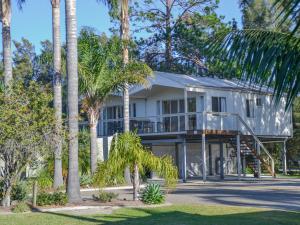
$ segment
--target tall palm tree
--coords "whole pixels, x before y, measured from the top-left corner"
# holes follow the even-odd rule
[[[67,191],[69,202],[77,202],[81,200],[80,191],[79,177],[78,164],[78,65],[77,42],[77,29],[76,6],[76,0],[65,0],[65,8],[66,12],[65,16],[66,22],[66,33],[67,55],[67,75],[68,87],[67,91],[68,97],[67,96],[68,106],[68,117],[69,139],[69,150]]]
[[[300,40],[299,36],[300,26],[300,0],[275,0],[273,8],[279,10],[277,19],[280,21],[279,26],[283,24],[286,20],[290,20],[292,24],[291,32],[285,33],[274,31],[249,29],[243,30],[234,30],[229,33],[224,33],[219,36],[209,44],[208,49],[212,58],[220,58],[226,62],[228,67],[236,64],[242,71],[242,79],[252,82],[258,83],[262,85],[266,84],[274,88],[275,99],[277,103],[282,96],[286,95],[287,99],[286,106],[289,107],[300,90]]]
[[[93,174],[96,170],[97,164],[97,128],[101,107],[108,96],[113,92],[124,89],[124,84],[146,84],[147,82],[146,77],[151,74],[151,69],[146,64],[137,62],[130,62],[124,70],[122,66],[121,44],[118,38],[114,37],[109,41],[105,36],[98,37],[93,31],[87,30],[82,30],[79,40],[79,73],[80,89],[82,101],[82,108],[87,114],[89,122],[91,142],[91,171]]]
[[[2,36],[3,56],[4,76],[4,82],[5,86],[8,86],[13,77],[12,72],[12,65],[11,44],[11,15],[12,13],[11,0],[1,0],[0,7],[0,12],[2,27]],[[25,1],[26,0],[17,0],[18,5],[20,9]]]
[[[54,101],[55,114],[56,124],[56,128],[58,136],[57,136],[56,140],[54,158],[55,156],[54,173],[54,182],[53,186],[55,189],[63,185],[62,164],[62,139],[60,134],[62,127],[62,93],[61,70],[61,54],[60,31],[60,0],[51,0],[52,10],[52,27],[53,49],[53,60],[54,64],[53,79]]]

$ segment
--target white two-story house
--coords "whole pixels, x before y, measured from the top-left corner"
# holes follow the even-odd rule
[[[144,144],[157,156],[171,155],[179,170],[180,177],[185,180],[189,177],[201,177],[205,180],[207,176],[219,176],[223,179],[226,174],[236,174],[240,177],[247,166],[252,168],[256,175],[260,177],[261,169],[268,170],[271,175],[275,175],[274,170],[274,163],[272,157],[266,148],[263,142],[278,141],[284,141],[292,136],[292,120],[291,109],[285,110],[286,101],[283,97],[276,107],[272,100],[272,91],[265,87],[245,84],[240,81],[234,81],[223,79],[183,75],[159,72],[155,72],[154,77],[149,79],[149,87],[132,87],[130,91],[130,127],[140,135]],[[115,133],[123,131],[123,103],[121,95],[111,95],[106,102],[101,114],[98,130],[99,159],[104,159],[108,157],[110,141]]]

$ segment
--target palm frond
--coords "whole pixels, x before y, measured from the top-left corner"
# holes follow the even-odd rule
[[[293,100],[299,92],[300,88],[300,39],[287,34],[272,31],[254,30],[242,30],[218,35],[208,46],[209,54],[211,59],[220,59],[226,62],[229,67],[234,63],[242,69],[242,79],[249,81],[249,83],[257,83],[261,85],[267,85],[273,88],[275,99],[277,103],[282,96],[286,94],[287,100],[286,107],[290,106]]]
[[[293,29],[293,33],[294,33],[299,29],[300,25],[300,0],[283,0],[285,1],[279,0],[275,0],[273,7],[281,9],[279,12],[278,18],[276,18],[281,20],[279,24],[280,25],[282,25],[288,19],[292,21],[293,23],[294,28]]]

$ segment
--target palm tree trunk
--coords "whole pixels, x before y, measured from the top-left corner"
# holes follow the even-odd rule
[[[60,34],[60,0],[51,0],[52,8],[52,25],[53,33],[52,31],[53,39],[53,53],[54,69],[53,78],[54,100],[55,115],[56,127],[56,131],[57,135],[55,143],[55,151],[54,155],[55,159],[54,172],[54,182],[53,187],[56,189],[63,185],[62,164],[62,139],[60,134],[62,127],[62,98],[61,67],[61,57]]]
[[[134,172],[133,187],[133,200],[135,201],[139,200],[139,186],[140,188],[139,184],[140,186],[139,181],[139,172],[138,165],[136,162],[134,165]]]
[[[97,131],[98,119],[99,119],[96,113],[91,113],[89,120],[90,122],[90,137],[91,141],[90,152],[90,159],[91,165],[90,163],[91,169],[91,173],[94,174],[97,168],[97,161],[98,157],[97,150],[98,152],[97,143]]]
[[[81,200],[80,191],[79,179],[78,160],[78,65],[77,42],[77,29],[76,6],[76,0],[65,0],[66,20],[67,58],[67,65],[68,87],[68,114],[69,136],[69,154],[68,183],[67,190],[68,198],[69,202],[77,202]]]
[[[3,55],[4,75],[4,83],[7,87],[12,79],[12,65],[11,44],[11,0],[2,0],[1,2],[2,26],[2,35]]]
[[[124,67],[128,64],[129,60],[128,44],[129,38],[129,25],[128,4],[128,0],[122,0],[121,5],[121,29],[120,34],[121,32],[121,38],[123,42],[123,63]],[[128,132],[130,130],[129,111],[129,91],[128,86],[126,83],[123,94],[124,120],[124,132]],[[127,166],[124,172],[125,181],[127,184],[131,184],[131,179],[129,166],[128,168]]]

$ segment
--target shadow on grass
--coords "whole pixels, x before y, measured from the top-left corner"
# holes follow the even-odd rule
[[[67,220],[69,219],[81,221],[82,223],[102,225],[180,225],[241,225],[239,224],[248,225],[273,225],[280,224],[295,225],[300,224],[300,213],[296,212],[288,212],[272,210],[272,211],[252,211],[240,213],[233,210],[226,212],[225,207],[223,213],[219,209],[218,213],[214,212],[214,207],[210,207],[210,214],[206,210],[203,214],[200,207],[198,211],[192,206],[185,207],[181,212],[179,205],[178,207],[168,208],[142,209],[130,209],[120,210],[111,215],[98,215],[94,216],[76,215],[61,213],[44,213],[47,214],[63,217]]]

